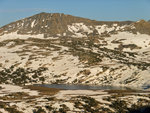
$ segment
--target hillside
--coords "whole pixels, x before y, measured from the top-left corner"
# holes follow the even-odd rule
[[[74,16],[56,13],[41,13],[24,19],[13,22],[0,28],[0,83],[14,84],[18,85],[22,84],[45,83],[52,83],[75,84],[81,84],[114,85],[136,87],[145,87],[149,86],[150,82],[150,76],[149,78],[150,70],[150,23],[143,20],[136,22],[129,21],[117,22],[113,22],[97,21]]]

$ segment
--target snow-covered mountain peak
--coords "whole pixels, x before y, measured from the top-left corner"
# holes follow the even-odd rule
[[[18,34],[33,34],[35,35],[40,34],[44,34],[46,38],[47,37],[50,36],[54,36],[57,34],[63,35],[65,33],[70,36],[70,35],[75,32],[70,31],[70,27],[69,29],[68,26],[72,26],[76,28],[78,25],[81,26],[86,27],[86,30],[84,29],[77,29],[81,32],[85,32],[89,29],[87,29],[89,26],[91,27],[90,30],[94,30],[99,26],[103,26],[102,30],[103,29],[106,27],[113,27],[112,29],[115,27],[119,26],[120,27],[122,26],[131,24],[133,22],[128,21],[122,22],[111,22],[97,21],[84,18],[72,16],[71,15],[67,15],[58,13],[40,13],[27,18],[25,18],[21,20],[16,21],[2,27],[0,30],[1,35],[3,34],[7,34],[12,32],[16,32],[16,30]]]

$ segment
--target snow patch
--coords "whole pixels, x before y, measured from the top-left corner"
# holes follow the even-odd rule
[[[33,28],[36,20],[34,20],[31,24],[32,29]]]
[[[23,89],[22,87],[14,85],[10,85],[0,84],[0,85],[2,88],[0,91],[0,96],[2,96],[6,95],[6,91],[9,95],[10,93],[23,92],[27,93],[31,96],[37,96],[39,93],[36,91],[32,91],[28,89]]]
[[[15,39],[22,39],[35,38],[44,39],[44,34],[32,35],[26,35],[18,34],[17,31],[16,32],[8,33],[10,34],[5,34],[1,36],[0,37],[0,41],[8,40]]]

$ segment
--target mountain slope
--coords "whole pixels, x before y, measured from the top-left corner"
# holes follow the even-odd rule
[[[136,22],[127,21],[123,22],[105,22],[86,19],[69,15],[59,14],[42,13],[14,22],[0,28],[0,34],[1,32],[0,41],[0,75],[0,83],[21,84],[44,83],[63,83],[86,84],[111,85],[122,85],[140,87],[145,87],[149,86],[150,82],[150,50],[149,52],[150,44],[150,24],[143,20]]]
[[[129,21],[123,22],[100,22],[83,18],[71,16],[72,15],[67,15],[56,13],[41,13],[15,22],[14,22],[1,28],[1,32],[4,33],[8,33],[17,31],[18,34],[46,34],[53,35],[67,33],[69,32],[67,28],[68,28],[68,25],[71,25],[75,23],[84,23],[84,25],[88,26],[99,25],[108,24],[106,25],[111,26],[113,24],[119,24],[121,26],[123,25],[133,23]]]

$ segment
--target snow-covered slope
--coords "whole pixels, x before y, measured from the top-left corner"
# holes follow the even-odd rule
[[[143,20],[136,22],[102,22],[61,14],[50,14],[42,13],[32,17],[26,18],[0,28],[1,37],[0,35],[0,83],[21,84],[44,83],[54,83],[87,84],[110,85],[122,85],[138,87],[144,87],[149,86],[150,82],[150,46],[149,23]]]

